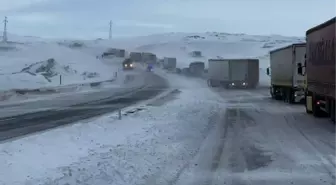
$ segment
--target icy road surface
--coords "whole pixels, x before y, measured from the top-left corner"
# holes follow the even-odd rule
[[[30,101],[16,104],[0,105],[0,141],[44,130],[83,120],[111,112],[123,108],[140,101],[153,97],[162,91],[167,87],[167,82],[162,78],[152,73],[144,72],[146,71],[137,71],[127,72],[128,77],[125,78],[125,82],[122,86],[102,88],[94,91],[82,92],[75,92],[71,94],[63,95],[48,99],[43,99],[35,101]],[[6,117],[1,117],[5,113]]]
[[[335,180],[335,132],[334,125],[326,120],[315,119],[305,114],[302,106],[290,106],[280,102],[273,101],[268,98],[268,91],[264,89],[247,91],[241,91],[237,90],[227,91],[208,89],[205,82],[172,75],[164,74],[170,80],[172,89],[157,98],[135,106],[123,111],[123,119],[118,121],[116,113],[110,115],[58,129],[53,130],[6,143],[0,144],[0,184],[55,185],[87,185],[91,184],[108,185],[251,185],[292,185],[320,185],[333,184]]]

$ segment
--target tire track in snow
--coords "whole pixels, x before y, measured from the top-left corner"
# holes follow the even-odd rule
[[[208,118],[208,122],[205,127],[203,131],[202,138],[198,143],[202,143],[198,146],[196,141],[196,143],[194,143],[195,147],[195,152],[192,153],[187,156],[185,156],[189,158],[184,162],[183,162],[181,166],[179,165],[174,164],[174,161],[163,169],[153,174],[146,180],[145,184],[159,184],[172,185],[179,184],[179,181],[181,177],[186,171],[187,170],[193,167],[193,163],[195,158],[199,153],[203,144],[208,137],[212,130],[215,129],[215,124],[216,126],[218,116],[218,112],[214,113]],[[172,173],[172,169],[177,170],[175,173],[171,174]]]
[[[328,163],[330,163],[332,166],[334,170],[336,167],[333,161],[330,159],[323,157],[322,153],[319,150],[314,142],[309,138],[305,132],[303,132],[301,128],[300,128],[296,125],[291,123],[285,115],[286,122],[289,127],[296,130],[296,131],[300,133],[304,138],[312,147],[315,151],[316,155],[321,161],[323,165],[323,167],[333,180],[335,181],[335,171],[330,170],[327,164]]]

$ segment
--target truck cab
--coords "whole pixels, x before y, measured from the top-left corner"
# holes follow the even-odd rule
[[[124,60],[122,64],[123,66],[123,70],[130,70],[134,69],[134,65],[133,61],[129,58],[128,58]]]

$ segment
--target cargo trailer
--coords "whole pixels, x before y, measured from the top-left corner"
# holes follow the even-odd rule
[[[143,52],[142,55],[142,61],[145,63],[152,63],[152,64],[157,62],[157,56],[155,54],[151,53]]]
[[[297,73],[297,65],[303,62],[306,50],[306,43],[296,43],[274,50],[270,52],[270,68],[267,69],[267,74],[271,76],[271,81],[270,94],[273,99],[282,100],[289,103],[293,103],[298,102],[304,100],[304,77]]]
[[[208,72],[207,77],[208,75],[208,85],[212,87],[221,86],[228,88],[254,88],[258,85],[259,81],[259,59],[209,59]]]
[[[130,59],[135,62],[141,62],[142,60],[142,53],[140,52],[130,52]]]
[[[190,75],[195,76],[199,76],[199,77],[203,76],[205,67],[205,63],[203,62],[193,62],[189,64],[189,69]]]
[[[167,70],[175,70],[176,68],[177,63],[177,59],[172,57],[164,57],[163,62],[163,68]]]
[[[305,77],[306,81],[305,92],[305,105],[307,113],[311,113],[315,116],[326,116],[335,122],[335,54],[336,50],[335,45],[335,23],[336,17],[335,17],[324,23],[310,29],[306,33],[306,40],[307,44],[306,53],[306,61],[302,63],[298,64],[298,68],[297,72]]]

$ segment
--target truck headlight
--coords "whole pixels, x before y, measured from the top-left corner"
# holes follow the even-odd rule
[[[244,81],[242,84],[243,86],[247,85]]]
[[[133,64],[130,64],[130,67],[133,67]]]
[[[232,86],[236,85],[234,84],[236,83],[231,83]]]

